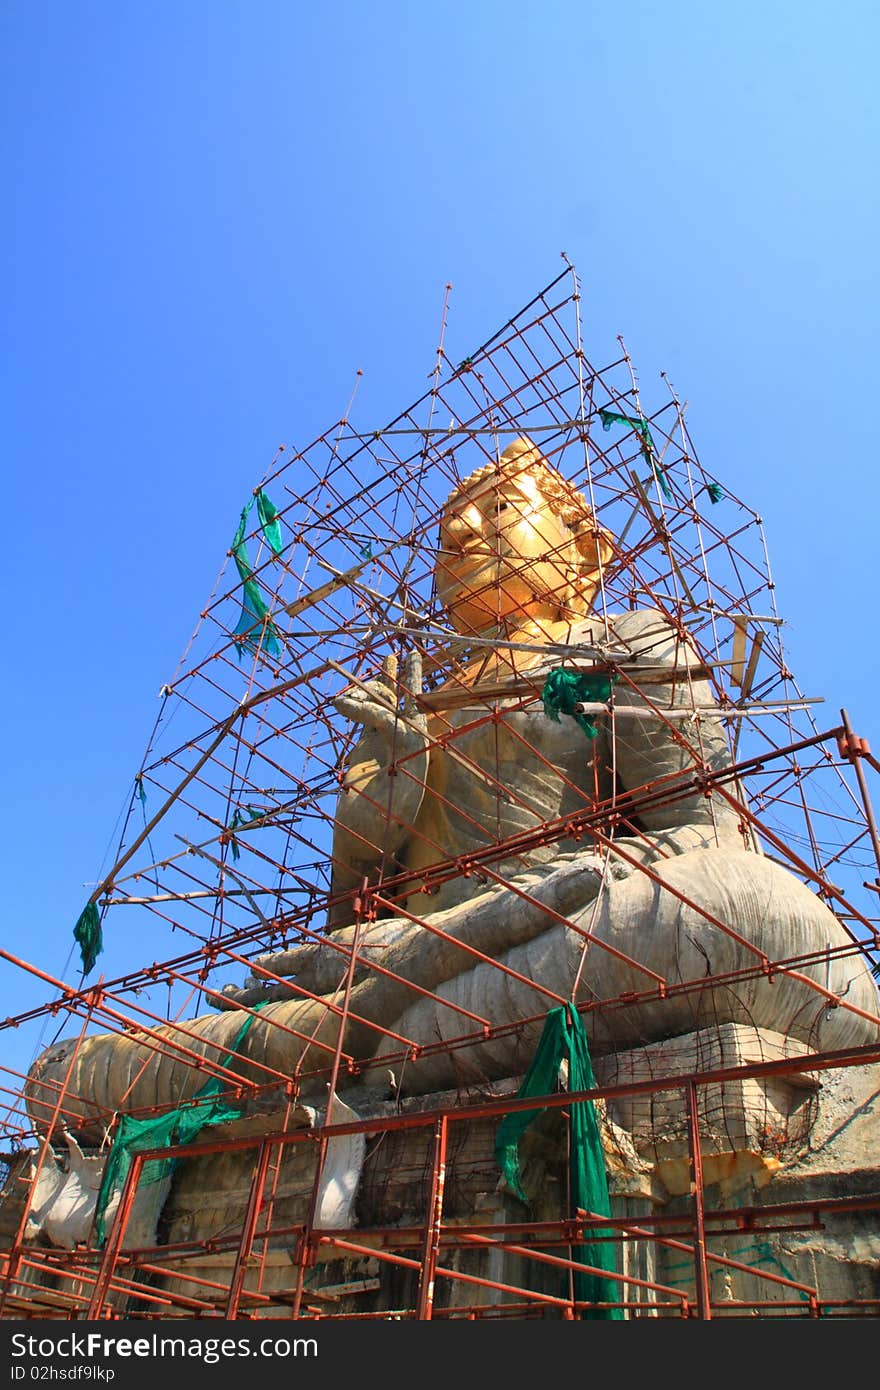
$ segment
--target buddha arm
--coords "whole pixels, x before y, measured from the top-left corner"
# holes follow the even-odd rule
[[[428,764],[427,719],[416,710],[415,697],[421,686],[421,660],[416,652],[407,660],[402,709],[398,707],[396,692],[389,680],[365,682],[333,700],[336,709],[362,728],[345,762],[334,817],[331,894],[350,891],[386,857],[394,858],[402,848],[412,828],[424,796]],[[344,910],[330,915],[339,920],[351,920]]]
[[[615,705],[647,708],[648,701],[660,711],[691,711],[694,718],[664,720],[661,713],[640,719],[630,718],[617,721],[615,758],[617,775],[624,789],[633,790],[659,780],[670,795],[670,800],[637,814],[645,830],[668,830],[684,824],[710,824],[724,838],[737,835],[738,817],[724,797],[696,791],[687,796],[675,791],[678,784],[689,782],[698,768],[716,771],[731,764],[731,754],[709,681],[694,674],[700,660],[694,645],[658,610],[644,609],[616,616],[613,620],[615,640],[628,649],[634,662],[654,668],[655,681],[644,685],[644,693],[621,680],[614,690]],[[655,678],[664,667],[669,673],[668,681]]]

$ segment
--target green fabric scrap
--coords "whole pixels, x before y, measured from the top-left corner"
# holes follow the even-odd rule
[[[673,495],[666,478],[665,471],[657,459],[651,461],[654,474],[665,498],[669,501],[673,501]]]
[[[249,571],[250,567],[248,555],[245,543],[245,536],[248,519],[256,498],[252,497],[245,507],[241,511],[239,524],[232,545],[232,552],[238,565],[240,551],[244,563]]]
[[[673,496],[665,475],[665,470],[661,464],[647,421],[641,416],[631,416],[601,408],[598,413],[604,430],[608,432],[615,423],[626,424],[641,436],[641,450],[652,469],[664,496],[667,500],[672,501]]]
[[[248,805],[244,808],[249,814],[245,815],[241,808],[237,808],[229,825],[231,850],[234,862],[239,860],[240,852],[235,832],[239,827],[249,825],[263,816],[264,812]]]
[[[266,493],[261,488],[256,496],[258,513],[264,537],[270,548],[276,556],[280,555],[283,548],[283,542],[280,524],[277,519],[278,511]]]
[[[191,1143],[203,1127],[239,1119],[242,1110],[222,1100],[220,1095],[228,1083],[216,1076],[210,1079],[189,1101],[156,1117],[140,1119],[127,1115],[120,1115],[113,1144],[104,1169],[96,1206],[95,1227],[96,1244],[102,1245],[106,1237],[106,1212],[111,1199],[121,1191],[135,1155],[149,1149],[170,1148]],[[175,1170],[178,1160],[173,1158],[145,1162],[138,1184],[139,1188],[160,1181]],[[230,1068],[241,1043],[255,1020],[254,1015],[249,1015],[235,1036],[230,1049],[220,1064],[223,1068]]]
[[[147,796],[145,790],[142,775],[137,775],[135,779],[135,795],[142,805],[145,806],[147,800]]]
[[[103,934],[98,909],[95,902],[90,901],[82,912],[73,930],[73,936],[80,948],[83,974],[88,975],[93,968],[98,956],[103,950]]]
[[[591,1090],[596,1086],[583,1021],[571,1004],[549,1010],[536,1053],[517,1094],[518,1098],[550,1095],[557,1090],[561,1062],[568,1062],[568,1090],[577,1091]],[[603,1148],[593,1103],[588,1101],[570,1105],[570,1198],[573,1211],[579,1209],[600,1215],[611,1215]],[[519,1162],[519,1142],[526,1129],[543,1113],[543,1107],[508,1114],[496,1134],[495,1156],[508,1187],[522,1202],[529,1203],[522,1186]],[[571,1259],[610,1272],[616,1271],[615,1244],[599,1237],[612,1235],[608,1229],[595,1229],[594,1239],[574,1247]],[[574,1272],[574,1297],[579,1302],[594,1303],[615,1301],[618,1295],[616,1282],[583,1270]],[[580,1315],[589,1320],[622,1320],[621,1309],[594,1309]]]
[[[262,644],[271,656],[278,657],[282,651],[276,627],[268,616],[268,609],[263,599],[255,580],[250,578],[242,583],[242,609],[240,617],[233,634],[237,654],[240,659],[247,649],[258,654]]]
[[[584,714],[575,710],[575,706],[581,702],[604,703],[608,701],[612,686],[617,680],[617,675],[611,675],[586,673],[556,668],[547,677],[541,693],[544,711],[554,722],[560,722],[560,712],[574,718],[590,739],[596,738],[598,729],[594,722]]]
[[[715,482],[706,484],[706,490],[712,504],[716,504],[722,500],[724,496],[723,490],[718,483]]]
[[[237,654],[240,660],[247,649],[258,654],[262,645],[269,654],[277,658],[282,651],[276,627],[268,616],[268,611],[252,569],[246,544],[244,540],[248,517],[255,499],[253,498],[242,511],[231,550],[242,585],[242,610],[233,634]],[[276,509],[269,502],[273,515]],[[277,538],[280,545],[280,529]]]
[[[610,430],[613,424],[618,423],[625,424],[634,429],[641,435],[644,443],[652,451],[656,452],[652,436],[646,420],[640,416],[631,416],[601,408],[598,412],[605,432]]]

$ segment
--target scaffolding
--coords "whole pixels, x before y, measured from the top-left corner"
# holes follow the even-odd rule
[[[7,1176],[0,1200],[0,1317],[370,1319],[787,1316],[877,1316],[877,1274],[821,1282],[814,1244],[876,1239],[880,1192],[868,1157],[849,1187],[794,1178],[822,1131],[821,1098],[850,1078],[857,1111],[880,1059],[880,1006],[839,980],[877,976],[880,846],[868,785],[880,765],[846,715],[817,723],[819,698],[802,692],[788,667],[761,517],[700,463],[678,396],[664,376],[661,404],[645,405],[623,340],[612,362],[596,368],[583,350],[578,276],[568,262],[560,276],[463,361],[446,356],[446,307],[429,390],[382,429],[356,429],[352,409],[304,450],[281,448],[245,506],[225,564],[171,680],[137,774],[114,863],[83,913],[83,979],[72,985],[1,949],[0,959],[42,980],[46,1001],[5,1019],[3,1029],[60,1023],[46,1070],[5,1071]],[[589,637],[525,639],[516,624],[452,626],[443,590],[444,508],[476,474],[497,494],[499,459],[523,440],[589,508],[597,558]],[[773,951],[744,938],[737,916],[697,900],[670,864],[694,848],[674,838],[695,807],[710,840],[723,820],[754,873],[788,875],[805,908],[834,915],[836,935],[793,947],[782,926]],[[73,1171],[64,1149],[95,1165],[91,1205],[123,1115],[148,1122],[207,1089],[227,1110],[188,1142],[136,1148],[104,1230],[95,1221],[69,1249],[50,1240],[36,1210],[40,1173]],[[590,1033],[595,1085],[546,1093],[522,1146],[527,1204],[500,1184],[494,1142],[503,1117],[537,1108],[518,1089],[549,1009],[573,1004]],[[694,940],[699,969],[620,942],[599,920],[615,889],[615,867],[650,898],[709,926],[728,954]],[[567,977],[516,969],[520,956],[485,945],[481,904],[503,902],[523,924],[536,914],[580,943]],[[390,778],[360,786],[379,834],[356,827],[341,850],[338,811],[365,727],[352,709],[384,699],[398,740]],[[523,735],[512,714],[552,721],[562,741],[582,740],[583,776],[549,812],[518,779],[517,761],[559,780],[559,760]],[[611,1202],[604,1211],[579,1208],[569,1186],[573,1108],[590,1102],[599,1121]],[[476,778],[493,815],[473,814],[438,785],[427,829],[405,809],[429,758],[442,756]],[[463,957],[457,970],[499,983],[457,996],[439,979],[409,973],[385,923]],[[115,978],[95,977],[101,932],[141,942],[142,961]],[[620,761],[647,725],[677,758],[620,781]],[[657,614],[672,657],[622,645],[623,615]],[[128,1069],[112,1096],[86,1084],[95,1047],[110,1041]],[[551,711],[545,682],[551,669],[588,677],[573,704]],[[798,990],[771,1019],[747,1003],[783,980]],[[134,1220],[139,1196],[155,1187],[159,1161],[166,1180],[151,1223]],[[565,897],[589,870],[597,881],[587,914]],[[605,1297],[585,1303],[576,1280],[586,1270],[605,1280]],[[628,987],[603,993],[600,960],[611,960]],[[419,1009],[443,1020],[418,1032]],[[395,1008],[371,1006],[368,986]]]

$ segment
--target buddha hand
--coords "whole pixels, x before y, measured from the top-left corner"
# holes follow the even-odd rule
[[[416,707],[422,684],[422,655],[416,651],[407,656],[402,684],[395,682],[387,669],[381,678],[360,683],[338,695],[332,702],[336,710],[363,729],[346,758],[337,805],[334,832],[334,860],[341,858],[362,863],[377,860],[384,852],[395,854],[408,836],[423,799],[428,763],[427,718]]]

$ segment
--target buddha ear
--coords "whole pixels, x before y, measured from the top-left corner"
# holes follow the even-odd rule
[[[584,608],[584,594],[587,586],[582,575],[582,567],[578,562],[568,564],[565,568],[564,584],[558,591],[557,618],[563,621],[582,616]]]
[[[608,567],[615,555],[616,549],[613,537],[609,532],[596,524],[596,546],[598,561],[604,569]]]
[[[580,560],[578,568],[579,574],[584,580],[604,569],[610,564],[615,552],[614,541],[610,533],[591,517],[583,520],[582,524],[575,534],[575,544]]]
[[[582,617],[592,609],[600,584],[600,575],[606,576],[616,552],[614,542],[609,532],[599,526],[592,518],[588,518],[574,538],[578,561],[574,564],[570,591],[572,595],[571,604],[572,611]]]

